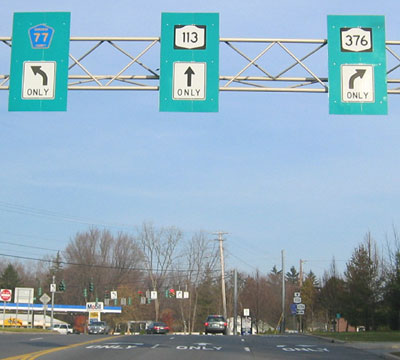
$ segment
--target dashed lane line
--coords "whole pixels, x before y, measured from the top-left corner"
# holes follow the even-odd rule
[[[34,360],[44,355],[64,350],[70,349],[81,346],[108,340],[113,339],[124,336],[125,335],[121,335],[117,336],[112,336],[110,337],[97,339],[79,343],[64,346],[52,348],[31,353],[13,356],[1,359],[0,360]]]

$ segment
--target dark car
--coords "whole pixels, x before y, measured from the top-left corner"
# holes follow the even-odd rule
[[[110,328],[105,321],[96,321],[91,323],[88,326],[88,333],[91,334],[107,334],[110,332]]]
[[[170,329],[169,328],[165,323],[161,322],[153,322],[151,323],[150,323],[146,330],[146,333],[149,334],[164,334],[168,333]]]
[[[204,324],[205,328],[205,334],[214,333],[221,333],[225,335],[227,334],[227,323],[225,319],[222,315],[209,315],[206,320]]]

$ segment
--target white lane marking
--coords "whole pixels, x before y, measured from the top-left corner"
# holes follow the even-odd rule
[[[111,345],[131,345],[142,346],[145,344],[143,343],[136,343],[120,342],[108,342],[104,344]]]
[[[34,338],[30,339],[30,341],[41,340],[44,338],[42,337],[38,337],[40,338]]]
[[[170,337],[171,340],[175,338],[174,337]]]
[[[244,347],[244,350],[248,352],[250,352],[250,348],[248,347]]]
[[[151,347],[153,349],[157,348],[160,344],[157,344]]]
[[[246,340],[242,339],[240,340],[243,342]]]

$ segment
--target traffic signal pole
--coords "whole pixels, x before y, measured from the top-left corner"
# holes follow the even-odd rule
[[[51,305],[52,303],[51,312],[51,320],[50,325],[51,329],[53,328],[54,320],[54,297],[55,291],[52,291],[51,294]],[[53,288],[56,286],[55,281],[55,277],[53,274],[52,281],[52,290],[56,290]]]

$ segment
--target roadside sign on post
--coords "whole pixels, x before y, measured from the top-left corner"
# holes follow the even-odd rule
[[[34,288],[23,288],[25,287],[18,288],[18,287],[14,289],[14,302],[18,304],[18,303],[22,303],[33,304],[34,292]]]
[[[67,107],[68,72],[70,30],[70,12],[45,12],[43,13],[14,13],[11,60],[9,99],[9,111],[65,111]]]
[[[297,310],[305,310],[305,304],[303,304],[299,303],[298,305],[297,303]]]
[[[293,303],[291,304],[290,305],[290,311],[292,315],[296,315],[297,313],[297,305]]]
[[[44,304],[46,304],[44,305],[48,304],[51,299],[45,292],[40,298],[39,300]]]
[[[10,289],[1,289],[0,292],[0,300],[4,302],[8,302],[12,300],[12,290]]]
[[[343,16],[329,15],[328,20],[328,50],[329,72],[329,114],[364,114],[387,115],[387,105],[386,57],[385,38],[385,21],[384,16]]]
[[[205,112],[218,112],[219,83],[219,13],[162,13],[160,74],[160,111]]]

